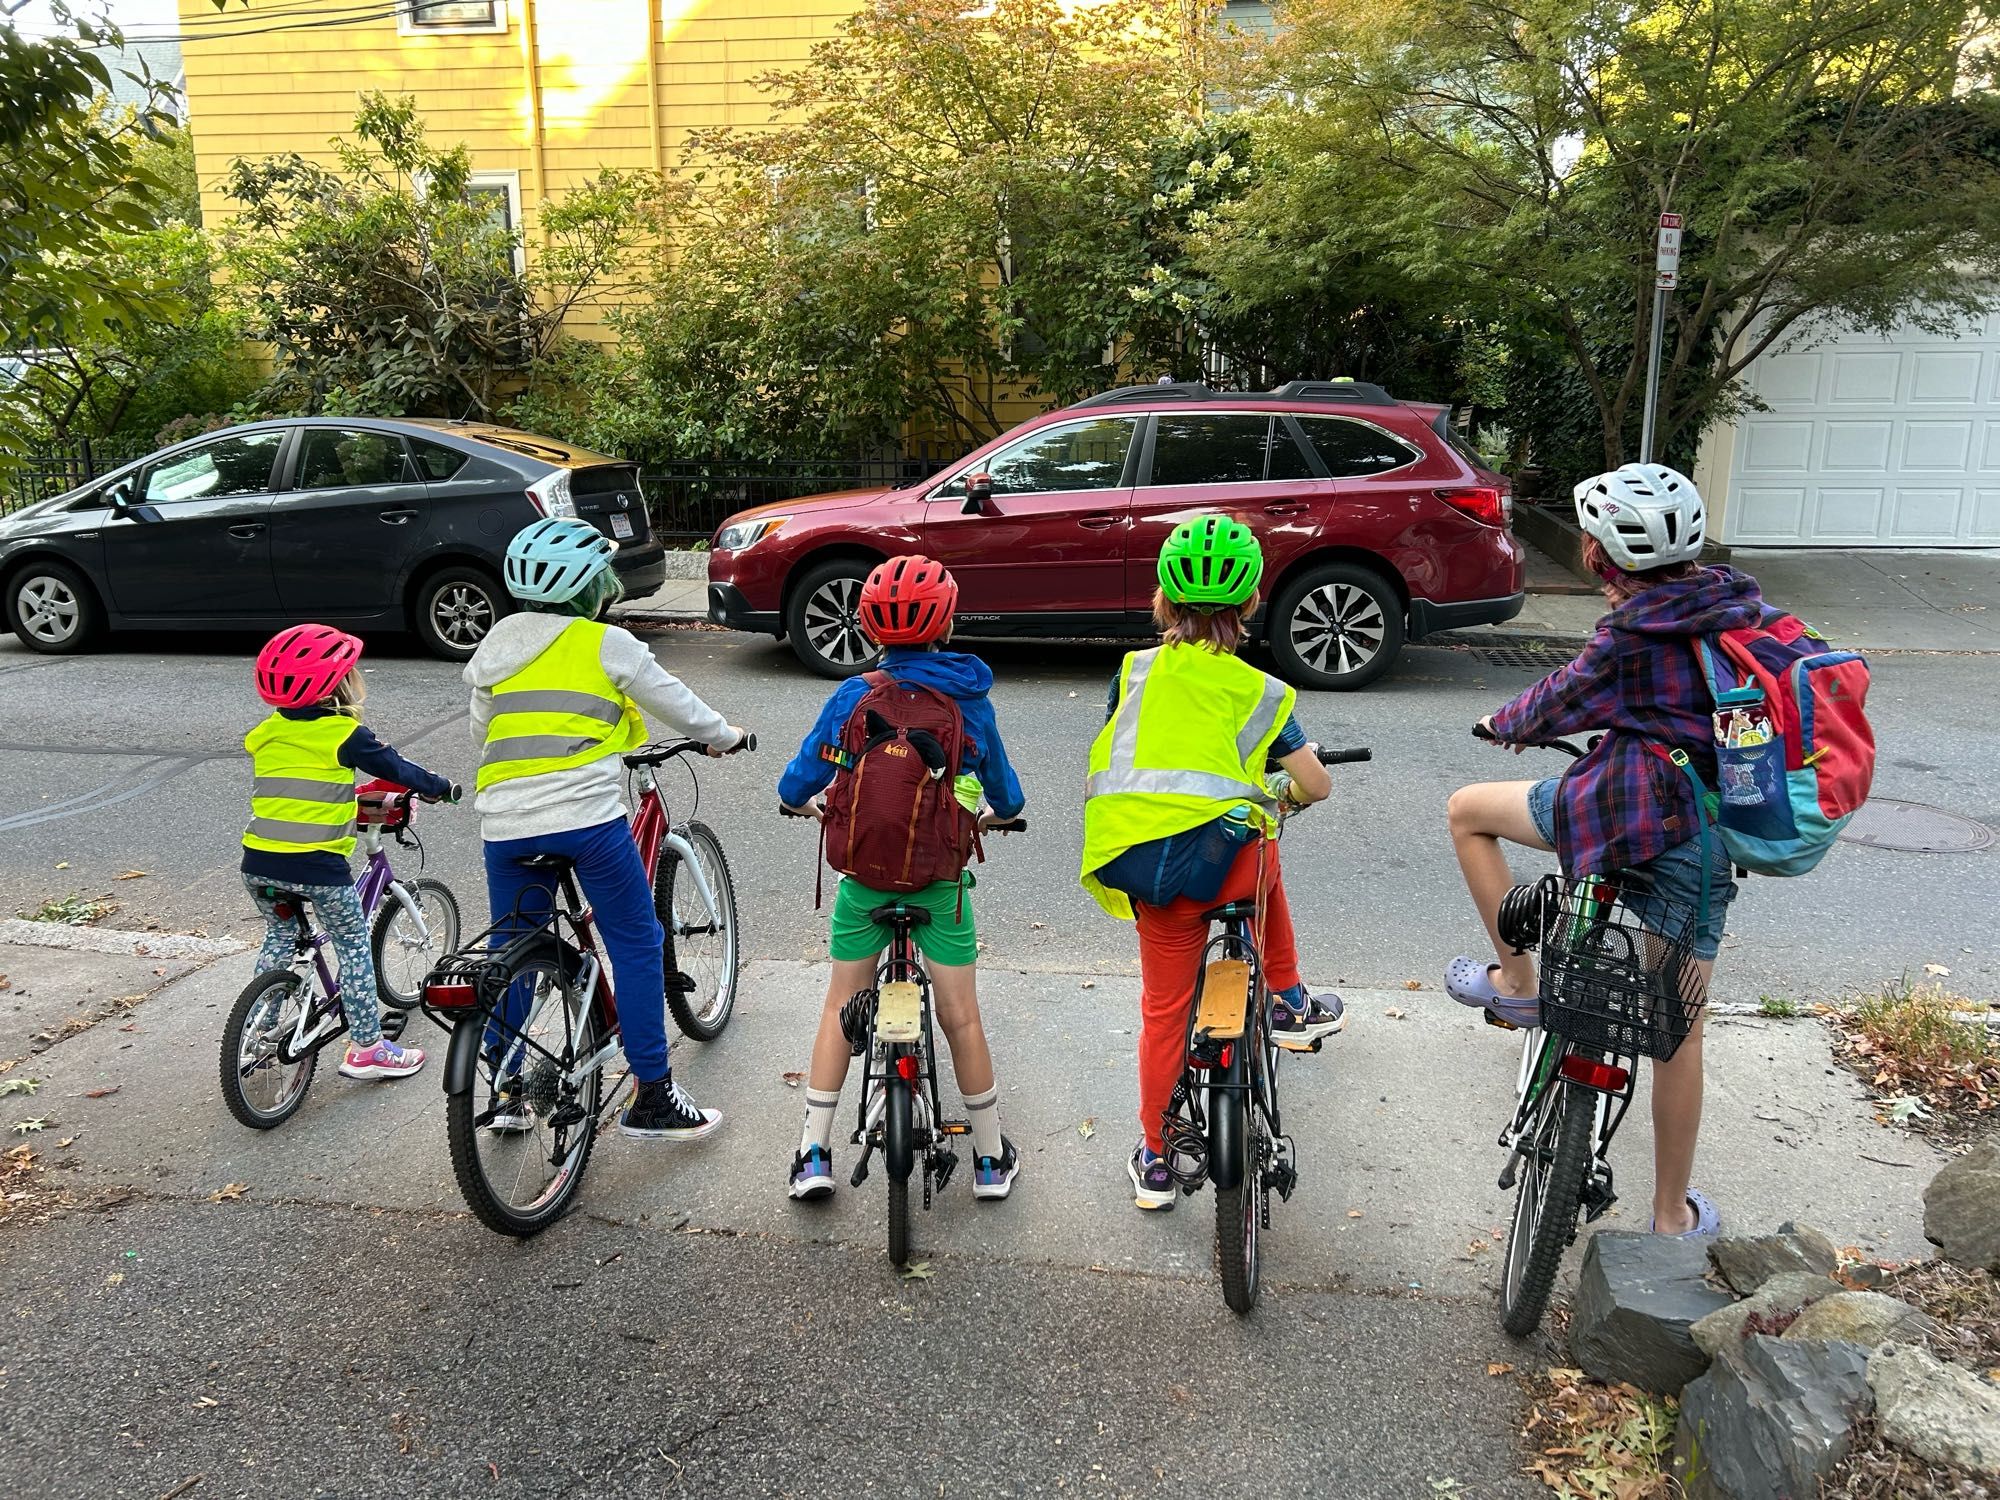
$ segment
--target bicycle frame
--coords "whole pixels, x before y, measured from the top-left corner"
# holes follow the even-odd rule
[[[929,1209],[934,1186],[941,1190],[953,1170],[934,1161],[943,1138],[970,1133],[968,1123],[943,1119],[938,1086],[931,982],[908,929],[897,931],[876,970],[876,990],[899,981],[915,984],[919,991],[920,1037],[916,1042],[888,1042],[877,1036],[871,1020],[870,1045],[864,1056],[864,1068],[856,1128],[849,1140],[864,1147],[851,1182],[858,1186],[866,1177],[870,1158],[881,1141],[889,1088],[908,1087],[912,1092],[912,1147],[923,1150],[924,1208]]]
[[[720,926],[721,919],[717,899],[690,842],[672,828],[663,796],[658,788],[656,776],[650,767],[640,766],[632,770],[639,792],[632,818],[632,830],[645,870],[653,876],[662,848],[674,850],[692,879],[702,902],[711,931]]]
[[[1587,1222],[1598,1217],[1615,1199],[1612,1170],[1606,1158],[1611,1140],[1622,1124],[1635,1096],[1636,1069],[1627,1067],[1625,1087],[1615,1093],[1591,1087],[1561,1076],[1558,1070],[1564,1057],[1572,1052],[1594,1057],[1598,1054],[1575,1048],[1553,1033],[1540,1029],[1524,1029],[1517,1078],[1517,1108],[1497,1142],[1510,1153],[1499,1186],[1504,1190],[1513,1190],[1515,1169],[1540,1112],[1540,1107],[1551,1085],[1593,1095],[1594,1179],[1602,1179],[1601,1201],[1588,1204]]]

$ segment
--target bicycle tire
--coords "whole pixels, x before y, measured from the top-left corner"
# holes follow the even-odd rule
[[[432,942],[422,950],[430,957],[423,970],[406,989],[401,982],[404,965],[390,962],[388,947],[396,921],[405,911],[392,894],[385,894],[371,921],[370,956],[375,968],[378,995],[386,1010],[408,1011],[421,1004],[423,979],[440,959],[458,951],[462,931],[461,912],[453,892],[442,882],[427,876],[402,883],[421,906],[435,901],[442,922],[434,929]]]
[[[914,1163],[911,1089],[898,1080],[891,1079],[886,1094],[883,1128],[885,1165],[888,1182],[888,1253],[892,1264],[900,1268],[908,1263],[910,1252],[910,1221],[909,1188]]]
[[[1548,1091],[1531,1149],[1523,1156],[1514,1211],[1503,1266],[1502,1295],[1503,1328],[1512,1336],[1523,1337],[1535,1331],[1544,1316],[1564,1253],[1575,1238],[1583,1191],[1593,1153],[1594,1107],[1577,1089],[1559,1084]],[[1517,1253],[1523,1257],[1519,1278],[1513,1274]]]
[[[698,1009],[693,995],[683,993],[673,982],[682,969],[682,953],[693,934],[678,934],[674,903],[674,887],[683,859],[676,851],[663,845],[654,884],[655,913],[663,928],[664,970],[668,981],[666,999],[674,1020],[685,1036],[705,1042],[719,1037],[733,1013],[740,971],[740,934],[732,871],[718,836],[705,823],[691,821],[675,829],[704,856],[717,898],[723,930],[720,934],[700,934],[704,939],[721,938],[713,983],[703,986],[699,975],[690,975],[710,996]],[[690,881],[690,895],[700,900]]]
[[[483,1083],[489,1090],[498,1068],[483,1054],[488,1028],[484,1013],[464,1020],[453,1029],[446,1065],[446,1078],[470,1077],[469,1087],[447,1095],[447,1131],[454,1176],[467,1205],[481,1222],[496,1232],[525,1240],[543,1231],[567,1213],[583,1183],[596,1139],[603,1084],[602,1068],[591,1071],[574,1104],[584,1112],[553,1187],[525,1210],[504,1199],[490,1179],[482,1144],[500,1145],[503,1140],[529,1147],[547,1163],[550,1153],[539,1145],[539,1128],[504,1137],[479,1123],[478,1097]],[[597,1050],[598,1016],[590,995],[573,995],[557,959],[546,954],[528,958],[514,969],[513,979],[544,975],[560,987],[567,1017],[559,1054],[564,1071]],[[540,1011],[540,998],[522,1025],[531,1030]]]
[[[1216,1252],[1226,1306],[1238,1314],[1248,1313],[1256,1304],[1260,1287],[1261,1190],[1263,1169],[1246,1092],[1234,1089],[1211,1091],[1213,1158],[1237,1163],[1233,1185],[1216,1187]],[[1238,1084],[1244,1082],[1245,1050],[1239,1045],[1225,1074],[1225,1083]]]
[[[317,1046],[291,1067],[298,1069],[273,1108],[261,1108],[250,1099],[244,1087],[243,1047],[245,1030],[254,1012],[272,1003],[275,991],[301,988],[301,979],[296,970],[270,970],[255,976],[238,997],[225,1024],[220,1053],[220,1083],[225,1104],[238,1122],[251,1129],[270,1130],[282,1124],[301,1108],[316,1070]],[[285,1008],[280,1001],[277,1017],[282,1020]],[[289,1025],[272,1029],[288,1030]]]

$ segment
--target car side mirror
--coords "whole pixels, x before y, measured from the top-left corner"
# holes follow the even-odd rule
[[[105,492],[103,498],[107,506],[114,511],[122,514],[130,511],[135,505],[133,492],[129,483],[122,482],[108,488]]]
[[[991,475],[983,472],[968,476],[966,482],[966,497],[963,509],[964,514],[984,514],[993,497],[993,481]]]

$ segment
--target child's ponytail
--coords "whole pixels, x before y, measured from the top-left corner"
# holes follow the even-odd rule
[[[349,670],[346,676],[338,683],[327,701],[332,707],[334,712],[358,719],[366,697],[366,683],[358,667]]]

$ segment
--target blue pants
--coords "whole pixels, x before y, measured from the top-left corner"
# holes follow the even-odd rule
[[[545,918],[555,905],[556,888],[546,873],[526,869],[524,861],[533,855],[558,854],[570,858],[585,896],[594,910],[598,931],[614,972],[623,1048],[635,1079],[647,1083],[666,1077],[669,1067],[664,1000],[663,930],[655,914],[651,884],[626,819],[620,818],[588,828],[528,838],[485,842],[484,851],[490,906],[496,924],[517,910],[528,927]],[[518,984],[508,997],[505,1019],[510,1026],[522,1025],[530,996]],[[494,934],[493,946],[503,946],[516,923]]]

